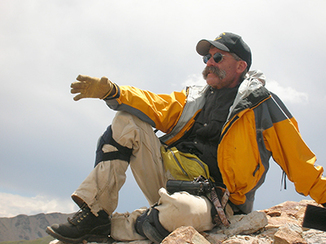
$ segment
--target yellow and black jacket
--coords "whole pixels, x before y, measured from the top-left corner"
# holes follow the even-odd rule
[[[279,98],[264,87],[264,75],[258,71],[250,71],[245,79],[241,84],[225,124],[223,128],[218,149],[218,164],[224,183],[231,193],[230,201],[245,213],[252,211],[255,190],[264,182],[269,165],[269,160],[272,155],[275,162],[279,164],[289,178],[293,182],[298,193],[309,195],[318,203],[326,203],[326,178],[322,178],[323,168],[314,165],[316,158],[301,137],[296,121]],[[189,130],[194,123],[194,119],[204,105],[207,88],[192,86],[180,92],[174,92],[170,95],[164,94],[157,94],[128,86],[117,86],[117,93],[105,100],[109,107],[118,111],[122,110],[133,114],[152,125],[156,129],[166,133],[161,139],[168,145],[177,141]]]

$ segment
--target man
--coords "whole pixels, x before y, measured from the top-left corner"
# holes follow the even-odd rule
[[[296,121],[278,97],[270,92],[264,87],[265,81],[263,74],[256,71],[249,71],[252,62],[250,49],[240,36],[232,33],[223,33],[214,40],[200,40],[195,48],[206,64],[203,74],[208,86],[203,87],[192,86],[183,91],[160,95],[128,86],[118,86],[104,77],[100,79],[86,76],[78,76],[77,81],[71,85],[76,101],[82,98],[99,98],[104,100],[110,108],[118,111],[111,125],[99,140],[95,168],[80,186],[72,195],[73,200],[81,207],[80,211],[65,224],[56,224],[46,229],[49,234],[65,242],[80,242],[94,236],[109,235],[118,240],[132,240],[148,238],[158,243],[170,232],[183,225],[191,225],[199,231],[210,230],[219,223],[227,225],[216,199],[179,192],[170,195],[164,188],[168,180],[178,178],[173,171],[188,171],[171,164],[164,156],[166,151],[171,149],[194,156],[208,168],[208,177],[222,193],[219,199],[223,204],[222,208],[229,216],[231,208],[234,213],[248,213],[252,211],[255,192],[264,181],[271,156],[280,165],[299,193],[310,196],[319,203],[326,203],[326,181],[322,176],[323,168],[313,166],[316,158],[301,138]],[[147,210],[139,209],[129,215],[113,214],[118,202],[118,193],[125,181],[125,172],[129,165],[139,186],[152,207]],[[153,131],[153,127],[167,134],[158,139]],[[226,206],[224,197],[229,190],[229,199]]]

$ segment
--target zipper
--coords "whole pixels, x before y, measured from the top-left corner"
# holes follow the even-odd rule
[[[202,168],[203,170],[206,174],[207,177],[207,173],[205,168],[203,164],[200,160],[196,159],[197,158],[188,157],[184,155],[187,159],[197,162]]]
[[[186,155],[182,155],[186,158],[190,160],[195,162],[200,165],[201,169],[202,168],[206,175],[205,176],[206,178],[207,174],[206,170],[204,166],[204,165],[199,159],[191,157],[187,157]],[[168,149],[172,154],[173,157],[182,171],[186,176],[188,176],[187,172],[184,169],[178,159],[175,155],[173,151],[170,149]]]
[[[228,123],[226,122],[222,129],[222,134],[220,135],[219,144],[226,133],[233,124],[235,121],[239,119],[239,117],[237,114],[229,123],[229,124],[225,129],[225,125]]]
[[[171,149],[167,149],[171,151],[169,152],[171,152],[173,157],[182,171],[186,176],[188,176],[187,172],[184,170],[181,164],[177,158],[174,153]]]

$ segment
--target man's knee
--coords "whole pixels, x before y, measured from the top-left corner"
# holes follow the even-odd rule
[[[99,163],[103,161],[113,160],[118,159],[125,161],[129,163],[132,152],[132,148],[129,148],[121,145],[114,140],[112,136],[112,127],[111,124],[100,138],[99,138],[97,146],[95,163],[94,167]],[[109,145],[112,150],[107,151],[109,152],[104,152],[102,148],[106,145]]]
[[[164,188],[161,188],[159,192],[161,197],[157,205],[155,205],[147,211],[137,218],[135,227],[137,232],[141,235],[148,238],[156,243],[160,243],[169,233],[182,226],[188,225],[193,226],[196,230],[201,231],[211,230],[215,226],[213,223],[211,213],[212,206],[208,199],[204,197],[194,196],[185,192],[180,192],[169,195]]]
[[[212,219],[212,205],[210,201],[205,197],[192,195],[186,192],[177,192],[171,195],[167,193],[166,189],[162,188],[159,190],[160,198],[157,208],[160,213],[159,216],[161,224],[169,231],[172,231],[180,227],[185,225],[189,225],[193,227],[198,231],[202,231],[211,230],[215,226]]]
[[[169,235],[170,232],[164,228],[160,222],[159,217],[159,211],[153,206],[137,218],[135,225],[136,232],[142,236],[147,238],[155,243],[161,243],[161,242],[165,237]]]
[[[151,125],[141,120],[135,116],[126,112],[120,112],[122,111],[116,113],[111,125],[107,129],[103,135],[99,138],[96,154],[95,166],[101,161],[117,159],[123,160],[129,163],[131,155],[133,150],[138,150],[141,145],[145,144],[149,146],[159,144],[159,140],[156,136]],[[103,150],[104,145],[107,147]]]

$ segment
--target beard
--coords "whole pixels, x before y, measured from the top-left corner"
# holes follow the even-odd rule
[[[224,70],[220,70],[218,67],[212,66],[206,66],[202,73],[204,79],[206,80],[207,77],[209,73],[212,73],[216,75],[221,80],[225,78],[226,76],[226,72]]]

